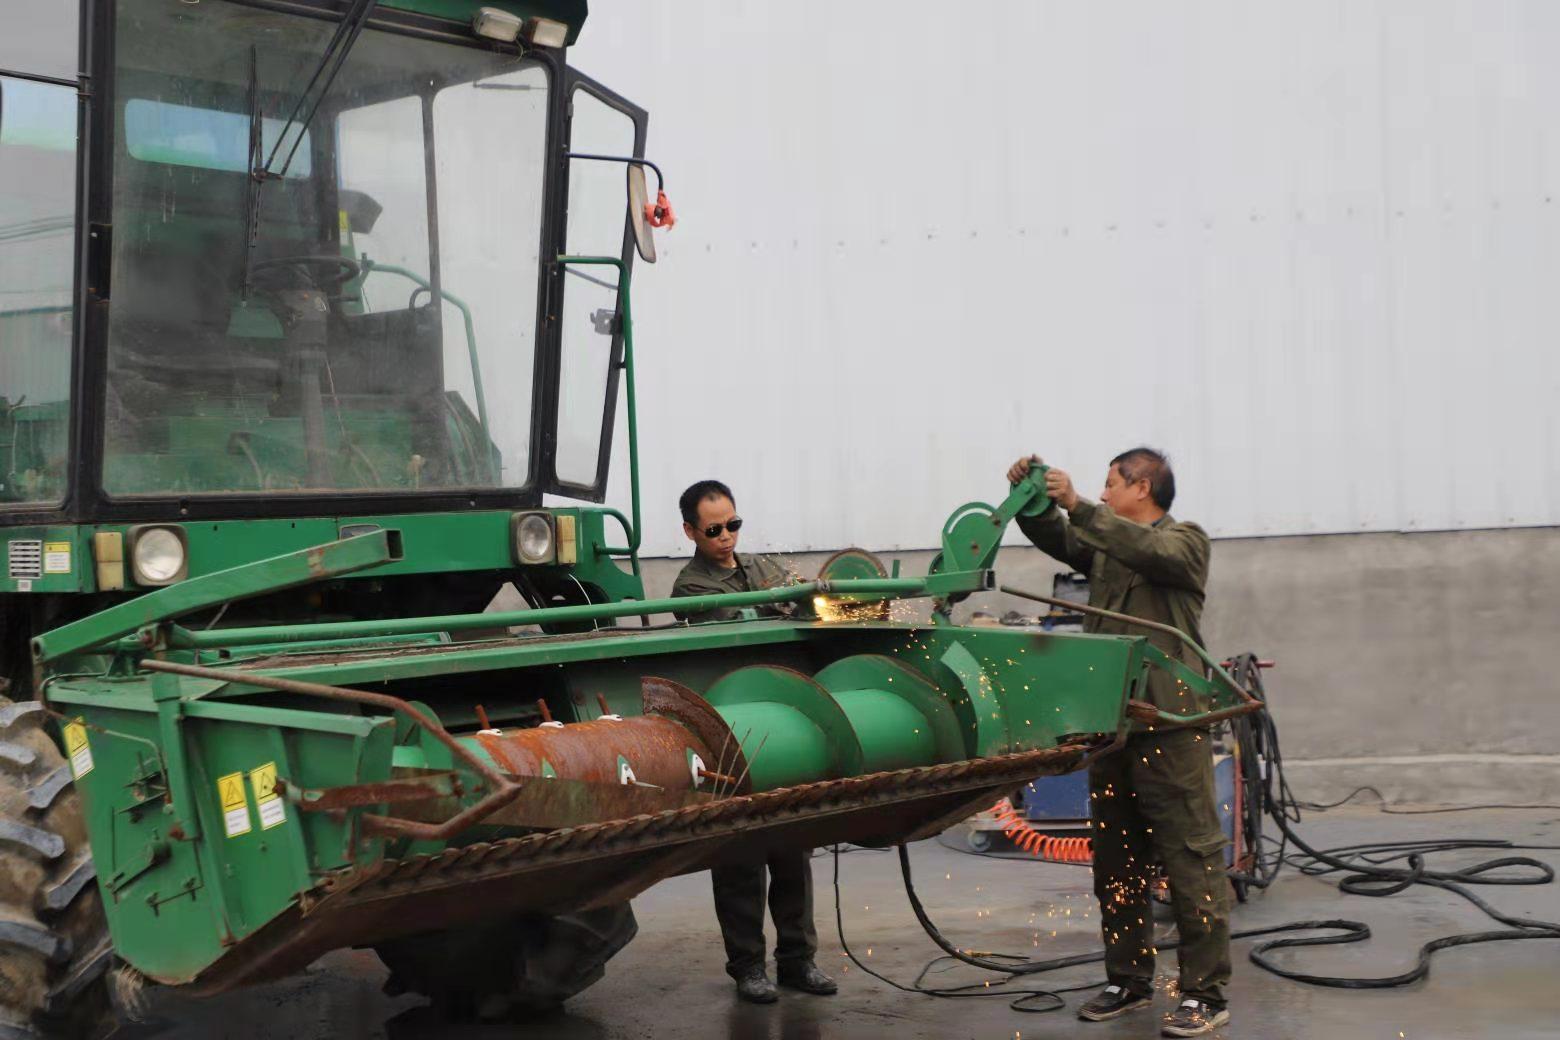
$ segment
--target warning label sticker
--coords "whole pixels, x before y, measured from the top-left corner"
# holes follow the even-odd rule
[[[78,780],[93,769],[93,761],[86,727],[80,718],[65,724],[63,734],[73,776]]]
[[[228,838],[236,837],[250,832],[252,828],[244,786],[243,774],[239,771],[218,778],[217,786],[225,833]]]
[[[273,761],[258,767],[250,772],[250,779],[259,815],[262,830],[267,830],[280,825],[286,821],[285,801],[277,789],[277,767]]]
[[[43,548],[43,571],[47,574],[68,574],[72,571],[71,552],[71,542],[45,542]]]

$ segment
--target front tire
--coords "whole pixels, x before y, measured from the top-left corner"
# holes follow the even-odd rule
[[[387,993],[415,992],[429,997],[435,1009],[448,1019],[498,1021],[519,1013],[552,1010],[605,976],[605,964],[637,934],[637,924],[628,902],[559,916],[511,916],[494,923],[406,937],[378,945],[375,950],[391,972]]]
[[[105,1035],[114,1024],[107,982],[113,956],[81,808],[68,763],[44,726],[46,714],[40,701],[11,702],[0,697],[0,1040],[74,1040]]]

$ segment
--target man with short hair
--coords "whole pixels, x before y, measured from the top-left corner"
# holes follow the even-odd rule
[[[735,552],[743,520],[737,515],[730,487],[717,480],[704,480],[691,485],[680,497],[679,504],[685,535],[695,543],[695,555],[678,575],[671,593],[673,597],[701,596],[758,590],[790,584],[786,571],[768,557]],[[694,622],[737,619],[740,615],[740,608],[724,607],[706,611],[676,612],[679,618]],[[776,604],[756,608],[759,614],[786,614],[788,605]]]
[[[1152,1004],[1156,955],[1149,895],[1151,865],[1164,865],[1179,935],[1179,1003],[1162,1024],[1164,1036],[1198,1037],[1230,1021],[1223,989],[1230,980],[1228,885],[1223,854],[1226,842],[1215,808],[1210,738],[1205,728],[1134,726],[1125,748],[1096,760],[1090,770],[1094,889],[1100,903],[1108,986],[1078,1010],[1084,1020],[1105,1021]],[[1046,490],[1053,503],[1042,515],[1017,521],[1024,534],[1045,553],[1090,577],[1090,605],[1177,628],[1201,644],[1199,628],[1211,547],[1207,534],[1197,524],[1178,522],[1168,514],[1176,491],[1170,460],[1153,448],[1137,447],[1113,458],[1099,504],[1079,496],[1068,473],[1053,468],[1046,472]],[[1207,710],[1201,698],[1159,669],[1150,671],[1147,695],[1156,708],[1181,716]],[[1154,645],[1200,673],[1203,666],[1195,654],[1167,634],[1146,633]],[[1090,633],[1144,635],[1144,629],[1090,615],[1083,626]],[[1019,459],[1006,474],[1016,484],[1041,459],[1032,456]]]
[[[814,964],[818,941],[813,918],[813,883],[810,851],[775,851],[761,858],[711,868],[715,906],[727,953],[727,971],[735,981],[739,998],[754,1003],[772,1003],[778,999],[778,991],[767,975],[764,927],[766,868],[768,873],[767,901],[777,936],[775,955],[779,985],[823,996],[837,993],[837,983]],[[696,553],[674,581],[672,597],[702,596],[777,587],[789,583],[786,573],[769,558],[736,552],[741,523],[730,488],[718,480],[703,480],[687,488],[679,502],[685,533],[695,544]],[[733,620],[741,615],[736,607],[677,613],[680,619],[692,622]],[[757,608],[760,613],[783,614],[780,604]]]

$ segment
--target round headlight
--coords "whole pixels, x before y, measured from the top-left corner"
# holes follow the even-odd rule
[[[518,525],[517,538],[517,547],[522,562],[531,564],[551,562],[554,556],[554,534],[552,524],[547,516],[540,514],[530,514],[521,518]]]
[[[152,528],[140,532],[135,539],[132,555],[133,572],[137,582],[144,585],[168,584],[180,576],[185,566],[185,546],[176,533],[166,528]]]

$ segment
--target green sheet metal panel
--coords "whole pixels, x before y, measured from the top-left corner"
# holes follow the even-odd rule
[[[931,725],[910,703],[890,692],[875,690],[854,690],[834,694],[834,698],[851,722],[862,749],[862,772],[869,773],[938,763],[940,759]]]
[[[179,523],[188,539],[190,578],[337,540],[343,527],[375,527],[402,531],[404,557],[373,572],[375,577],[448,572],[517,569],[510,534],[511,510],[474,510],[465,512],[358,515],[288,519],[250,519]],[[3,533],[7,549],[12,542],[37,543],[18,550],[19,558],[35,550],[39,557],[37,573],[12,567],[0,569],[0,592],[96,592],[97,582],[91,546],[94,531],[126,533],[134,524],[99,524],[13,527]],[[616,600],[643,598],[642,581],[602,551],[607,542],[606,519],[610,511],[585,507],[550,509],[555,516],[576,518],[576,564],[538,567],[537,572],[566,573]],[[149,591],[135,584],[126,560],[127,588],[131,593]]]
[[[950,657],[967,670],[973,664],[987,678],[975,681],[986,710],[977,714],[976,729],[984,740],[996,741],[999,725],[1012,751],[1051,747],[1068,734],[1116,732],[1125,726],[1124,705],[1131,688],[1141,674],[1143,638],[1056,633],[1022,628],[927,628],[897,657],[944,687],[949,680],[946,662]]]
[[[324,871],[371,863],[383,854],[384,842],[355,833],[356,822],[318,813],[299,813],[294,804],[256,786],[272,776],[308,789],[388,780],[395,721],[234,703],[192,701],[181,705],[181,733],[189,767],[181,778],[161,738],[156,707],[144,684],[121,683],[113,697],[61,690],[50,700],[65,714],[65,726],[84,723],[89,758],[77,758],[77,786],[83,800],[111,933],[120,956],[151,978],[169,983],[186,981],[290,905]],[[177,784],[185,784],[196,810],[195,824],[177,819],[170,794]],[[184,679],[185,697],[211,693],[211,684]],[[76,737],[66,731],[64,741],[69,748]]]
[[[90,531],[73,525],[13,527],[6,529],[3,537],[5,566],[0,571],[0,592],[47,593],[72,593],[96,588],[90,544]]]

